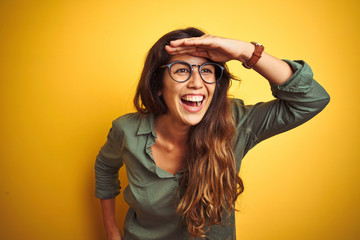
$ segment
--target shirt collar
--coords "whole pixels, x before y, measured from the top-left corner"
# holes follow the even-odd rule
[[[154,114],[150,113],[148,114],[141,115],[141,120],[138,131],[137,130],[137,135],[142,135],[152,133],[153,136],[156,137],[155,128],[155,118]]]

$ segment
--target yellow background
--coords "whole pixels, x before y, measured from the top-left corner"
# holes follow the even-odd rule
[[[0,5],[0,154],[0,239],[47,239],[86,240],[105,239],[98,200],[94,196],[94,161],[99,149],[105,141],[112,119],[133,110],[132,98],[148,48],[164,33],[180,27],[197,26],[212,34],[249,41],[254,40],[264,44],[267,52],[280,58],[303,59],[309,63],[315,73],[315,77],[330,93],[331,101],[328,107],[315,118],[303,126],[265,141],[252,150],[243,161],[241,172],[246,188],[237,205],[237,239],[247,240],[360,239],[359,144],[359,33],[359,3],[355,0],[331,1],[320,0],[288,1],[273,0],[243,1],[239,0],[125,1],[44,1],[1,0]],[[268,83],[254,72],[245,69],[237,62],[229,62],[231,71],[243,79],[242,84],[234,83],[230,93],[250,103],[272,99]],[[118,199],[117,213],[121,227],[126,209],[121,195]],[[125,172],[124,168],[120,171],[122,183],[126,187]]]

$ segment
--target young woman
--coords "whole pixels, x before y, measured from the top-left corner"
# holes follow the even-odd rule
[[[300,125],[320,112],[329,103],[329,97],[325,90],[313,79],[310,67],[303,61],[280,60],[265,53],[262,45],[208,35],[194,27],[172,31],[160,38],[149,51],[139,83],[134,101],[137,112],[124,115],[114,121],[106,142],[100,151],[95,164],[96,174],[96,196],[101,199],[104,224],[109,239],[169,240],[186,239],[193,237],[218,240],[235,239],[235,228],[234,205],[238,196],[243,190],[243,184],[238,175],[241,160],[249,150],[262,140]],[[275,100],[250,106],[245,105],[241,100],[228,98],[227,93],[232,77],[225,64],[228,60],[238,60],[247,68],[255,70],[269,81]],[[130,208],[125,219],[123,239],[115,221],[115,197],[120,191],[118,176],[119,169],[125,162],[129,184],[124,191],[124,197]]]

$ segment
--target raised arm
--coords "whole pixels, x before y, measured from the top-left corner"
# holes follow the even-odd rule
[[[254,65],[253,69],[263,76],[269,81],[273,94],[277,99],[264,103],[258,103],[252,106],[245,106],[241,100],[236,100],[233,107],[234,118],[238,128],[246,129],[246,131],[251,132],[252,137],[248,144],[246,151],[261,141],[272,136],[288,130],[297,126],[305,122],[313,117],[323,109],[328,103],[330,98],[326,91],[313,78],[313,74],[311,68],[303,61],[286,61],[278,59],[264,52],[258,62]],[[224,38],[208,35],[201,36],[203,37],[183,39],[173,41],[165,48],[169,54],[189,54],[195,56],[209,58],[217,62],[226,62],[230,60],[237,60],[245,64],[251,57],[255,48],[253,44],[238,40]]]

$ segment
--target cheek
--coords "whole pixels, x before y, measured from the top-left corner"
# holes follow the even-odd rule
[[[212,86],[208,88],[209,97],[212,98],[215,96],[216,88],[215,86]]]
[[[174,104],[175,101],[176,102],[178,96],[178,92],[176,88],[170,84],[171,85],[167,85],[165,84],[162,91],[161,90],[161,94],[164,100],[168,107],[172,107],[169,105]]]
[[[209,97],[211,100],[209,103],[210,106],[218,97],[217,95],[219,95],[219,89],[216,87],[214,87],[210,93],[209,91]]]

